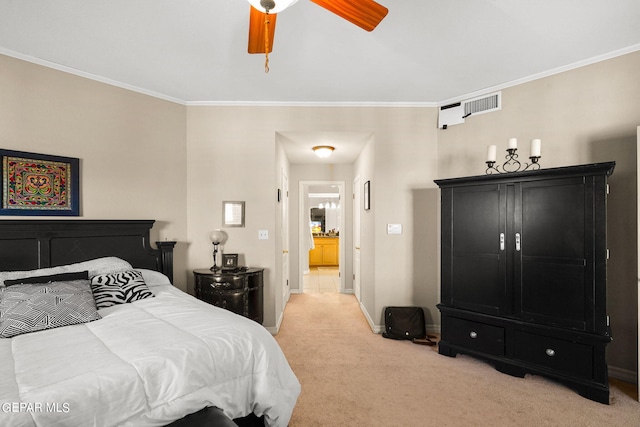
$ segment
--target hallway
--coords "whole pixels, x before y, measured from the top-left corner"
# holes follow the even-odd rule
[[[340,288],[339,267],[312,267],[309,273],[303,275],[303,291],[305,294],[310,293],[340,293]]]

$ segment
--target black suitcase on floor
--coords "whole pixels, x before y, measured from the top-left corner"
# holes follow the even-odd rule
[[[392,307],[385,307],[385,330],[382,335],[386,338],[402,340],[412,340],[416,338],[424,338],[427,336],[426,331],[424,311],[421,307]]]
[[[424,310],[420,307],[392,307],[385,307],[385,331],[381,334],[385,338],[400,340],[410,340],[416,344],[435,346],[438,342],[431,340],[438,337],[426,333]]]

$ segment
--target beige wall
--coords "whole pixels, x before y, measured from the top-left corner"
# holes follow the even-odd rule
[[[640,51],[612,59],[502,90],[502,111],[467,117],[466,123],[438,131],[438,161],[440,178],[484,174],[486,147],[492,144],[498,145],[498,153],[504,153],[509,137],[518,137],[520,144],[521,159],[529,156],[529,141],[533,138],[542,138],[542,157],[540,162],[543,168],[582,164],[613,160],[618,163],[610,181],[608,241],[611,255],[608,265],[608,304],[614,340],[608,348],[608,363],[619,369],[618,376],[629,376],[636,372],[637,340],[636,274],[638,261],[636,211],[636,135],[640,115]]]
[[[276,170],[277,136],[279,132],[365,131],[374,134],[376,155],[380,149],[385,159],[368,178],[372,183],[372,204],[377,199],[385,202],[374,206],[369,214],[376,222],[371,222],[368,234],[384,242],[384,247],[369,248],[377,262],[379,256],[385,261],[368,264],[368,270],[375,264],[375,277],[364,284],[373,297],[364,304],[376,327],[382,324],[382,308],[391,303],[398,305],[414,304],[413,285],[425,279],[414,277],[413,246],[412,189],[434,187],[432,180],[436,178],[436,114],[433,108],[228,107],[189,107],[188,112],[187,163],[189,268],[203,267],[210,263],[211,244],[207,239],[208,233],[221,225],[221,201],[226,200],[243,200],[247,202],[246,228],[226,229],[229,238],[224,251],[243,253],[246,265],[265,267],[265,326],[275,328],[281,315],[280,296],[282,291],[281,276],[277,273],[282,261],[274,239],[278,234],[278,211],[275,194],[280,172]],[[403,223],[404,233],[387,240],[386,223]],[[290,181],[290,192],[298,192],[297,181],[307,179],[303,173]],[[267,241],[257,239],[258,229],[269,229],[272,237]],[[425,260],[435,275],[437,263],[436,257]],[[425,222],[435,229],[437,219],[426,217]],[[298,253],[293,252],[291,265],[296,267]],[[434,275],[429,281],[434,287],[438,281]],[[290,271],[290,276],[294,278],[298,271]]]
[[[243,200],[247,203],[245,228],[227,229],[229,238],[223,250],[242,254],[240,263],[265,267],[265,326],[274,331],[282,313],[280,260],[276,240],[281,227],[275,192],[280,182],[279,169],[288,166],[276,144],[277,132],[367,131],[373,138],[353,166],[353,175],[371,181],[372,209],[363,214],[363,307],[374,329],[382,326],[382,311],[386,305],[420,305],[426,308],[433,328],[438,322],[438,194],[432,179],[483,174],[486,145],[497,144],[504,150],[508,137],[519,137],[525,157],[528,153],[528,139],[543,138],[542,167],[550,167],[616,159],[618,166],[611,181],[610,271],[609,302],[615,340],[610,347],[609,363],[623,374],[636,372],[637,302],[636,129],[640,121],[640,79],[640,53],[635,53],[503,90],[503,107],[500,112],[468,117],[465,124],[437,131],[437,108],[329,107],[186,107],[2,56],[0,58],[0,147],[82,158],[82,215],[86,218],[149,218],[158,220],[152,238],[176,239],[176,285],[184,289],[193,285],[191,269],[211,266],[212,245],[207,237],[212,229],[221,227],[222,200]],[[403,224],[402,235],[386,234],[387,224]],[[270,240],[258,240],[259,229],[268,229]],[[297,191],[297,185],[290,180],[290,191]]]
[[[0,55],[0,148],[81,158],[81,217],[92,219],[153,219],[157,221],[152,231],[152,240],[178,240],[175,257],[175,281],[180,288],[186,285],[186,175],[186,107]]]

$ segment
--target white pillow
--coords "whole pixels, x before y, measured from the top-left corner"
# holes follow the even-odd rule
[[[135,269],[142,273],[143,278],[145,282],[149,287],[153,286],[171,284],[169,278],[164,274],[154,270],[142,269]]]
[[[26,277],[47,275],[71,272],[78,272],[87,271],[90,278],[99,274],[109,274],[133,269],[130,263],[117,257],[104,257],[96,259],[77,263],[54,267],[38,269],[26,271],[16,271],[0,272],[0,285],[3,285],[5,280],[21,279]]]

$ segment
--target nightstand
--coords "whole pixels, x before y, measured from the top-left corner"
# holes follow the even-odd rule
[[[195,297],[211,304],[228,310],[251,319],[262,324],[263,320],[263,268],[248,268],[247,270],[229,271],[219,270],[213,271],[209,269],[197,269],[193,271],[195,280]]]

